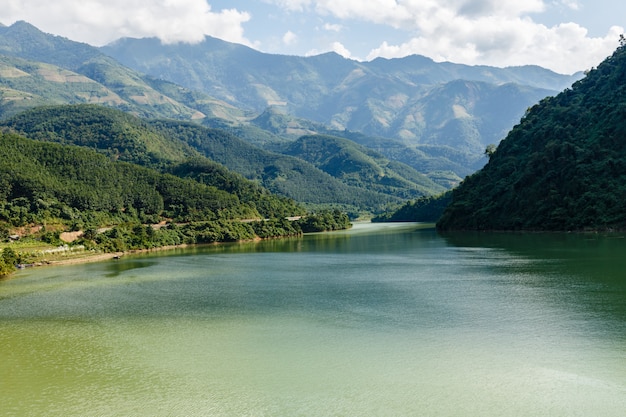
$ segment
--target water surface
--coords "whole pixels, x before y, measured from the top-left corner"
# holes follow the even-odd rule
[[[14,416],[418,416],[622,416],[626,406],[626,240],[622,235],[514,234],[438,234],[431,228],[416,224],[362,225],[349,231],[312,235],[297,239],[204,247],[123,258],[116,261],[21,271],[12,279],[0,282],[0,369],[1,415]]]

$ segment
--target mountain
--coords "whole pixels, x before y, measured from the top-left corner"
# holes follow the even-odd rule
[[[35,140],[75,145],[96,149],[113,159],[155,168],[161,168],[173,162],[181,162],[186,159],[201,155],[196,150],[175,138],[163,135],[151,128],[148,122],[133,115],[115,109],[97,105],[61,105],[59,106],[41,106],[30,109],[0,122],[0,126]]]
[[[626,229],[626,41],[622,36],[620,48],[573,86],[554,97],[547,98],[530,108],[520,123],[514,127],[491,155],[488,164],[478,172],[466,179],[453,193],[452,202],[438,223],[438,227],[443,230],[463,229],[482,230],[595,230]]]
[[[0,123],[0,129],[14,133],[42,142],[52,142],[64,145],[80,146],[102,154],[111,160],[130,163],[163,173],[170,173],[180,177],[188,178],[235,196],[238,200],[255,208],[265,217],[277,217],[301,214],[302,208],[286,198],[270,194],[266,189],[217,163],[205,157],[201,153],[177,138],[162,134],[144,120],[132,115],[114,109],[93,105],[58,106],[38,107],[24,112]],[[72,159],[68,155],[68,160],[64,160],[63,165]]]
[[[96,149],[115,160],[125,161],[195,179],[202,178],[202,182],[210,185],[221,186],[243,198],[242,193],[228,188],[226,184],[241,184],[243,179],[237,179],[234,173],[227,174],[212,166],[217,163],[277,194],[305,203],[317,205],[339,204],[352,211],[380,212],[390,204],[399,204],[404,198],[396,188],[370,190],[367,184],[351,185],[339,178],[333,177],[305,161],[292,156],[263,150],[222,130],[206,128],[195,123],[163,119],[145,120],[118,110],[95,105],[65,105],[37,107],[0,122],[0,127],[36,140],[75,145]],[[402,184],[405,193],[411,196],[415,195],[432,194],[443,187],[428,181],[419,189],[409,179]],[[210,158],[203,163],[201,158]],[[216,177],[211,180],[209,173]]]
[[[15,226],[64,222],[80,227],[86,225],[98,227],[108,224],[126,221],[158,222],[163,217],[185,220],[213,220],[219,218],[240,219],[260,216],[253,204],[241,202],[235,195],[189,179],[184,179],[132,164],[114,161],[93,150],[82,147],[49,143],[27,139],[17,135],[0,133],[0,223]]]
[[[178,138],[211,159],[248,178],[258,182],[274,193],[292,198],[297,201],[313,205],[340,205],[351,211],[360,211],[379,212],[392,204],[397,204],[403,200],[390,190],[381,191],[371,190],[364,186],[351,185],[319,169],[312,164],[296,157],[263,150],[239,138],[219,129],[210,129],[193,123],[168,120],[156,120],[149,123],[163,134]]]
[[[222,117],[234,120],[246,117],[245,112],[199,92],[195,92],[165,81],[152,78],[126,67],[89,45],[44,33],[26,22],[17,22],[10,26],[0,27],[0,118],[15,114],[27,108],[44,105],[90,103],[111,106],[144,117],[164,117],[187,120],[209,117]]]
[[[555,94],[572,84],[580,75],[562,75],[534,66],[506,68],[439,63],[421,56],[412,56],[400,59],[379,59],[369,62],[361,62],[345,59],[334,53],[303,57],[265,54],[244,46],[208,37],[198,44],[163,44],[157,39],[122,39],[102,48],[103,52],[135,70],[203,92],[231,104],[260,114],[269,107],[279,107],[286,114],[324,124],[330,129],[360,132],[370,136],[390,138],[412,149],[443,154],[449,147],[457,158],[451,161],[472,172],[484,165],[483,153],[487,144],[499,142],[530,106],[546,96]]]
[[[209,127],[221,128],[256,145],[271,151],[280,151],[285,143],[295,140],[299,135],[317,133],[360,139],[362,144],[372,147],[390,159],[398,158],[446,187],[459,183],[460,177],[475,171],[462,163],[455,163],[442,156],[437,147],[437,155],[415,150],[397,142],[347,131],[330,129],[321,123],[294,117],[273,106],[260,114],[247,112],[200,92],[190,90],[169,82],[144,75],[123,66],[91,46],[44,33],[26,22],[18,22],[8,27],[0,27],[0,119],[9,117],[27,109],[44,105],[93,103],[105,105],[147,118],[165,118],[200,122]],[[448,148],[445,153],[455,156],[459,153]]]
[[[378,153],[347,139],[332,136],[314,135],[309,135],[301,137],[290,145],[285,153],[309,162],[318,168],[350,185],[398,196],[405,199],[442,192],[446,189],[435,183],[409,166],[395,161],[391,161]]]
[[[379,59],[365,63],[348,60],[332,53],[307,58],[265,54],[240,45],[232,44],[208,37],[200,44],[163,45],[155,39],[124,39],[101,49],[42,32],[26,22],[0,27],[0,118],[11,116],[27,108],[42,105],[90,103],[111,106],[142,117],[186,120],[224,129],[266,150],[277,151],[301,135],[317,133],[349,138],[382,154],[387,158],[407,164],[441,185],[451,186],[486,163],[482,152],[489,143],[497,143],[530,105],[570,84],[577,76],[563,76],[538,67],[495,68],[439,63],[417,56],[394,60]]]

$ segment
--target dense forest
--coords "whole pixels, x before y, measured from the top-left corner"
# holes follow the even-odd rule
[[[12,226],[23,226],[30,223],[40,224],[53,219],[57,219],[81,223],[99,225],[129,219],[138,219],[145,222],[158,220],[161,216],[180,221],[250,218],[260,218],[259,214],[255,207],[241,202],[237,196],[212,186],[205,185],[193,180],[181,178],[129,163],[114,161],[90,149],[31,140],[11,134],[0,134],[0,203],[3,207],[0,213],[0,219]],[[101,218],[106,214],[110,219]]]
[[[205,157],[198,151],[174,135],[161,133],[147,121],[114,109],[93,105],[63,106],[46,106],[35,108],[0,122],[0,126],[35,140],[82,146],[98,151],[113,160],[129,162],[181,177],[189,178],[238,196],[241,201],[255,206],[263,217],[302,215],[303,207],[297,207],[291,199],[271,194],[268,190],[219,164]]]
[[[620,45],[614,53],[570,88],[553,97],[548,97],[529,109],[521,121],[490,155],[489,163],[481,170],[465,179],[453,193],[453,200],[438,223],[439,229],[499,230],[605,230],[626,228],[626,41],[622,35]]]
[[[296,157],[267,151],[252,145],[220,129],[210,129],[193,123],[170,120],[156,120],[149,123],[160,133],[180,140],[205,156],[250,179],[258,182],[273,193],[285,196],[310,206],[329,205],[339,206],[357,213],[361,211],[379,212],[385,209],[388,205],[402,201],[400,197],[358,186],[347,184],[305,161]]]

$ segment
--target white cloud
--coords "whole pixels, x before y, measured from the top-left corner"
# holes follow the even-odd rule
[[[328,47],[321,51],[317,49],[312,49],[307,52],[304,56],[314,56],[330,51],[334,52],[338,54],[347,59],[355,59],[350,52],[341,42],[336,41],[331,43]]]
[[[527,19],[498,23],[489,18],[484,18],[481,25],[460,22],[449,26],[445,25],[437,27],[437,36],[419,36],[399,45],[390,45],[384,42],[367,56],[368,60],[379,56],[389,58],[406,56],[412,54],[426,55],[438,61],[460,62],[472,65],[481,64],[500,66],[512,66],[532,64],[543,66],[562,73],[571,73],[597,65],[617,47],[617,41],[623,29],[619,27],[612,27],[604,37],[588,38],[586,29],[574,23],[561,24],[551,28],[542,25],[538,25]]]
[[[250,19],[250,14],[233,9],[229,9],[213,12],[206,0],[36,0],[23,1],[10,0],[8,5],[3,6],[0,10],[0,21],[6,24],[10,24],[17,20],[26,20],[42,30],[96,45],[102,45],[123,36],[144,37],[156,36],[167,43],[182,41],[189,42],[200,42],[206,34],[233,42],[251,44],[244,36],[242,24]]]
[[[303,12],[308,9],[312,2],[311,0],[264,0],[265,2],[277,5],[277,6],[288,11]]]
[[[336,41],[332,43],[331,47],[332,51],[333,51],[345,58],[349,59],[351,58],[351,54],[349,50],[341,43]]]
[[[297,42],[297,35],[291,31],[288,31],[283,35],[282,40],[285,45],[292,45]]]
[[[325,23],[323,27],[325,31],[340,32],[343,28],[343,26],[339,24],[335,24]]]
[[[321,16],[331,16],[348,22],[352,20],[388,26],[405,32],[408,39],[402,43],[392,44],[383,41],[379,47],[371,50],[367,59],[378,57],[400,57],[412,54],[422,54],[438,60],[446,60],[471,64],[482,64],[503,66],[512,65],[536,64],[561,72],[570,73],[597,65],[616,48],[619,36],[623,29],[619,27],[613,27],[602,37],[590,37],[586,28],[574,23],[563,23],[549,27],[536,22],[537,16],[549,8],[543,0],[323,0],[272,0],[285,7],[298,7],[316,11]],[[579,0],[546,0],[575,10],[580,7]]]
[[[582,6],[580,4],[578,0],[560,0],[558,3],[563,6],[569,9],[577,11],[580,10]]]

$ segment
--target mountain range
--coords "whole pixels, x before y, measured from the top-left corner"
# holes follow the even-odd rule
[[[377,59],[370,62],[362,62],[346,59],[334,53],[303,57],[265,54],[244,46],[206,37],[202,43],[165,45],[156,39],[121,39],[100,49],[125,65],[143,73],[203,92],[240,108],[260,113],[270,107],[276,107],[286,114],[320,123],[332,129],[361,132],[371,136],[391,138],[409,148],[423,150],[429,155],[441,154],[446,146],[459,154],[449,156],[456,162],[461,162],[472,172],[486,162],[481,157],[486,145],[498,143],[531,105],[545,97],[559,92],[580,78],[581,74],[563,75],[535,66],[500,68],[435,62],[428,58],[415,55],[399,59]]]
[[[105,47],[99,48],[44,33],[26,22],[17,22],[10,26],[0,26],[0,119],[6,119],[27,109],[44,105],[91,103],[113,107],[142,118],[177,120],[191,123],[186,130],[204,125],[203,138],[216,128],[230,133],[229,143],[240,150],[243,142],[263,158],[254,158],[261,167],[250,169],[250,164],[225,157],[219,162],[258,181],[272,190],[292,197],[283,185],[297,177],[303,181],[300,188],[309,190],[307,200],[328,203],[337,195],[353,192],[359,187],[384,198],[375,197],[377,207],[421,195],[435,194],[455,185],[485,163],[484,150],[489,143],[497,143],[533,103],[570,85],[582,74],[562,75],[534,66],[508,68],[478,67],[436,62],[421,56],[366,62],[349,60],[332,53],[311,57],[299,57],[265,54],[243,46],[208,37],[201,43],[165,45],[154,39],[121,39]],[[329,191],[326,198],[313,198],[314,183],[320,174],[344,191]],[[200,145],[200,152],[211,158],[217,158],[209,141]],[[349,163],[364,170],[361,174],[345,171]],[[303,150],[303,145],[318,148],[316,157]],[[346,162],[335,157],[339,144]],[[277,164],[269,161],[291,161]]]

